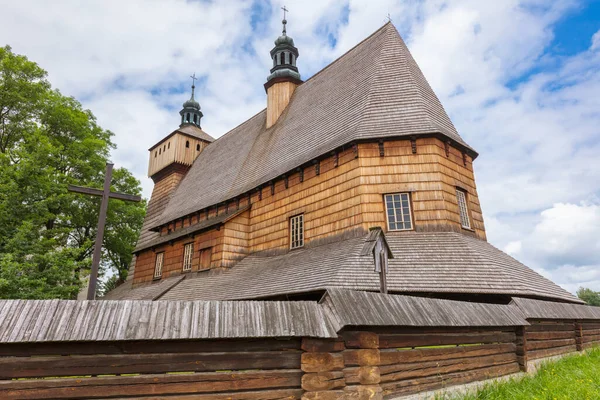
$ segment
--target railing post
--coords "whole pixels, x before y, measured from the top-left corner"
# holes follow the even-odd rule
[[[574,323],[575,334],[576,346],[576,350],[578,351],[582,351],[583,349],[583,331],[581,322],[578,321]]]
[[[349,398],[364,400],[379,400],[383,399],[383,392],[380,384],[381,378],[379,365],[381,364],[379,345],[379,335],[375,333],[358,331],[359,332],[346,332],[342,333],[346,349],[344,352],[344,361],[345,365],[344,374],[347,386],[345,390]]]
[[[521,371],[527,372],[528,359],[527,352],[527,340],[526,335],[527,329],[525,326],[516,327],[516,348],[517,360]]]
[[[302,400],[335,400],[345,398],[344,389],[346,385],[343,370],[345,365],[342,352],[345,348],[343,340],[327,340],[308,338],[303,338],[301,347],[304,352],[301,357],[301,367],[303,374],[301,382],[302,388],[305,392],[302,397]]]

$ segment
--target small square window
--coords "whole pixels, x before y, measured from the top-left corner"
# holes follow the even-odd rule
[[[388,194],[384,196],[387,214],[388,229],[391,231],[404,230],[408,230],[412,229],[412,224],[410,202],[410,198],[409,193],[399,193],[397,194]]]
[[[456,191],[459,210],[460,216],[460,223],[463,228],[471,229],[471,227],[466,196],[466,194],[463,190],[457,189]]]
[[[164,258],[164,252],[161,252],[156,254],[155,265],[154,276],[155,280],[161,278],[162,274],[162,270]]]
[[[293,249],[303,247],[304,243],[304,233],[303,214],[301,214],[290,218],[290,248]]]
[[[191,271],[192,267],[193,251],[193,243],[189,243],[184,246],[183,271],[187,272]]]

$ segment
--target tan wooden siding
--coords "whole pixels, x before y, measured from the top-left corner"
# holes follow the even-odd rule
[[[349,229],[355,228],[361,225],[359,187],[360,178],[358,162],[355,158],[351,148],[339,154],[338,167],[334,166],[334,157],[330,157],[320,162],[320,174],[316,176],[316,165],[311,165],[304,170],[304,181],[300,183],[300,173],[296,172],[289,176],[288,189],[285,189],[285,183],[282,179],[276,183],[274,196],[269,185],[262,189],[262,201],[257,194],[253,196],[249,222],[250,230],[250,251],[254,252],[289,247],[289,217],[304,212],[305,234],[305,243],[328,236],[337,234]]]
[[[152,176],[167,166],[173,163],[178,163],[184,165],[191,166],[198,155],[203,151],[207,144],[205,141],[180,134],[175,134],[164,141],[150,151],[149,160],[148,176]],[[186,142],[189,142],[189,147],[186,147]],[[199,150],[196,149],[199,144]]]
[[[291,97],[298,85],[296,83],[288,82],[279,82],[274,84],[267,89],[267,114],[266,127],[267,129],[273,125],[288,105]]]
[[[417,152],[413,154],[410,140],[384,141],[384,157],[380,155],[379,143],[367,143],[359,145],[361,190],[361,211],[365,229],[377,225],[388,229],[382,194],[405,192],[411,192],[414,229],[418,231],[468,231],[461,227],[456,196],[456,186],[466,191],[473,232],[480,238],[485,239],[485,230],[474,179],[471,159],[467,156],[466,167],[463,163],[463,154],[449,145],[449,157],[446,156],[444,143],[435,138],[422,138],[416,140]]]
[[[246,255],[256,252],[289,248],[289,217],[304,213],[304,235],[306,244],[351,230],[380,226],[387,230],[386,214],[382,195],[387,193],[410,192],[413,226],[416,231],[458,231],[485,239],[485,231],[472,168],[472,160],[467,156],[465,165],[462,153],[449,145],[447,157],[444,143],[437,138],[422,138],[416,140],[417,152],[413,154],[410,140],[384,141],[384,157],[380,155],[380,143],[358,143],[358,159],[352,147],[341,152],[336,156],[332,155],[319,162],[319,175],[315,163],[303,169],[303,182],[298,171],[287,176],[287,189],[284,178],[277,180],[273,186],[267,184],[252,193],[250,210],[225,223],[224,227],[211,238],[213,250],[212,267],[230,267]],[[174,245],[163,246],[165,253],[164,278],[181,271],[183,249],[186,239],[181,239]],[[472,230],[461,228],[456,193],[457,187],[466,191]],[[169,229],[181,229],[207,219],[203,211],[180,219],[169,225]],[[151,279],[153,262],[141,254],[138,262],[143,272],[136,270],[136,281]],[[199,238],[204,234],[196,236],[193,270],[198,267]],[[219,213],[234,209],[238,201],[232,200],[226,205],[219,205]],[[240,208],[248,203],[247,195],[239,198]],[[217,214],[216,206],[209,209],[209,219]]]

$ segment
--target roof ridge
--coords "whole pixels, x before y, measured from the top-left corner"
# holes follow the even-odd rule
[[[335,64],[348,54],[358,47],[362,45],[362,44],[370,39],[389,25],[396,28],[390,20],[383,25],[367,37],[351,48],[338,57],[313,75],[302,83],[305,83],[311,80],[325,71]]]

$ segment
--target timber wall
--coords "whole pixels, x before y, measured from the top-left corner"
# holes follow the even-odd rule
[[[300,362],[301,358],[300,339],[276,340],[263,339],[258,341],[243,340],[212,341],[80,343],[0,345],[0,399],[97,399],[101,398],[172,399],[250,399],[254,400],[271,399],[299,399],[302,395]]]
[[[406,140],[386,141],[381,143],[361,143],[304,166],[301,170],[295,171],[234,200],[174,221],[161,229],[162,236],[243,207],[251,206],[248,211],[225,223],[224,232],[215,230],[175,240],[158,248],[143,250],[138,256],[135,272],[134,284],[152,280],[155,252],[166,251],[162,277],[182,273],[183,245],[194,240],[194,252],[193,271],[197,270],[203,238],[210,237],[213,254],[211,268],[232,266],[249,253],[268,251],[283,252],[289,250],[289,217],[304,213],[305,246],[318,243],[330,237],[353,231],[368,231],[370,227],[379,226],[388,231],[383,196],[387,193],[410,192],[414,231],[455,231],[485,239],[485,230],[473,173],[472,159],[436,138],[420,138],[415,141]],[[457,187],[466,191],[472,229],[461,228],[456,195]]]
[[[263,339],[228,339],[218,340],[28,343],[0,345],[0,399],[109,398],[172,399],[380,399],[432,390],[506,375],[527,369],[527,361],[589,347],[600,342],[600,321],[533,321],[529,327],[401,328],[382,328],[342,331],[336,339],[299,338]]]

